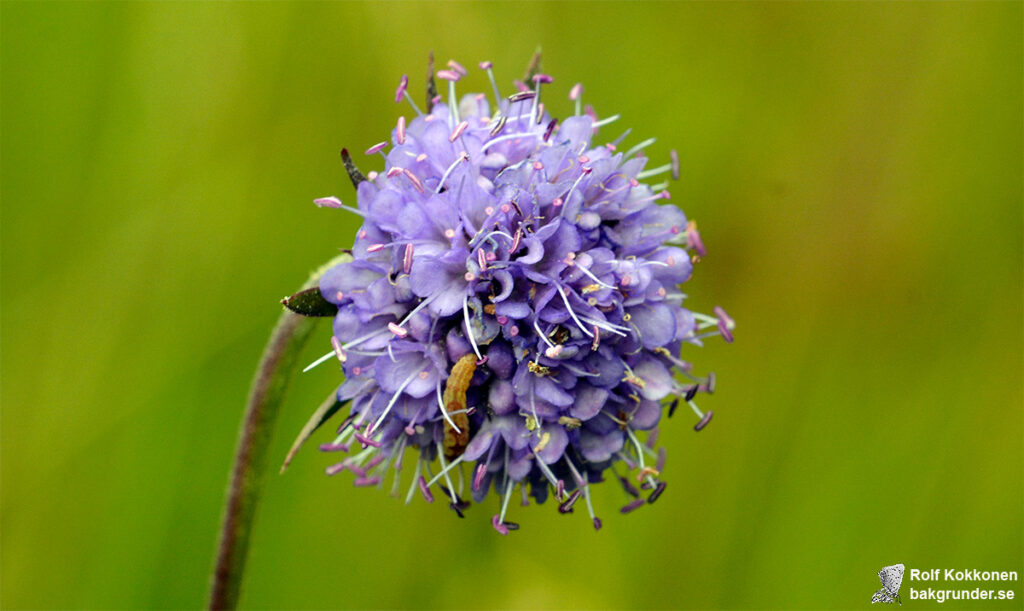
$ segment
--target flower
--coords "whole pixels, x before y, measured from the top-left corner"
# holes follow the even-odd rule
[[[384,157],[384,170],[362,176],[345,150],[342,155],[357,190],[357,207],[346,206],[336,196],[315,200],[318,205],[345,210],[363,217],[349,260],[328,270],[319,282],[322,297],[336,306],[331,343],[346,377],[336,396],[351,408],[325,452],[358,451],[326,469],[329,475],[351,471],[356,486],[380,486],[393,470],[393,494],[407,481],[406,503],[418,492],[429,502],[439,493],[460,517],[471,504],[462,497],[466,464],[472,500],[481,504],[493,488],[500,502],[491,524],[502,534],[519,527],[507,519],[509,502],[518,489],[523,505],[554,495],[560,512],[569,514],[581,497],[595,528],[601,528],[591,503],[592,486],[610,476],[619,480],[630,499],[623,514],[654,501],[664,492],[664,450],[655,450],[662,412],[672,416],[681,401],[693,408],[701,431],[713,415],[696,407],[696,394],[714,392],[714,373],[699,378],[679,356],[681,349],[716,334],[732,342],[733,320],[719,307],[712,317],[686,309],[678,286],[689,279],[695,262],[707,253],[694,223],[668,201],[667,183],[650,187],[644,180],[668,173],[678,178],[678,158],[673,150],[670,164],[648,170],[643,151],[654,139],[618,150],[628,132],[607,143],[597,137],[617,116],[598,119],[592,108],[581,109],[582,86],[571,87],[576,113],[560,121],[547,113],[540,92],[554,80],[534,69],[511,97],[500,97],[489,61],[481,64],[494,88],[494,100],[481,93],[456,97],[456,84],[468,71],[452,61],[435,75],[448,83],[448,98],[432,97],[424,114],[411,99],[404,75],[394,98],[408,100],[417,115],[409,121],[400,116],[388,142],[374,145],[366,153]],[[407,448],[415,450],[415,464],[408,466]]]

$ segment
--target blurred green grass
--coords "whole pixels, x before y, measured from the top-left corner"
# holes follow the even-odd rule
[[[442,507],[400,502],[323,476],[324,457],[304,453],[285,476],[270,478],[255,533],[243,605],[254,608],[852,608],[866,605],[882,565],[1020,570],[1024,537],[1022,494],[1022,3],[608,3],[272,4],[4,3],[2,9],[2,191],[0,605],[4,608],[193,608],[204,603],[226,477],[247,385],[281,298],[353,237],[355,220],[310,205],[317,195],[354,197],[336,157],[341,145],[358,151],[382,139],[400,112],[390,101],[400,73],[421,87],[427,50],[471,64],[490,58],[507,89],[539,42],[555,83],[549,104],[557,114],[570,107],[561,97],[577,79],[600,114],[621,113],[635,140],[657,134],[654,158],[678,148],[684,170],[672,198],[699,222],[710,253],[687,288],[697,309],[724,304],[739,323],[735,345],[712,344],[687,356],[718,374],[714,424],[697,436],[682,422],[664,428],[670,488],[657,506],[622,518],[614,486],[600,487],[596,501],[605,529],[537,507],[515,512],[523,530],[504,540],[493,535],[483,506],[458,522]],[[279,457],[318,401],[338,382],[337,372],[323,368],[297,378],[274,445]],[[309,350],[310,359],[325,349],[326,327]]]

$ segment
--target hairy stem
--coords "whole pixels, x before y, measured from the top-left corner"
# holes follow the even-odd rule
[[[264,351],[251,386],[240,430],[234,464],[231,472],[208,608],[215,610],[235,609],[238,604],[253,522],[269,463],[268,453],[275,423],[290,379],[294,373],[299,355],[319,319],[301,316],[285,310],[279,318]],[[302,288],[307,289],[318,285],[320,276],[329,268],[352,257],[342,254],[315,272]]]

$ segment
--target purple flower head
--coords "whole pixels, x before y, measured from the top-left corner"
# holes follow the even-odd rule
[[[568,90],[577,113],[558,119],[548,116],[540,96],[555,80],[533,68],[513,96],[500,97],[489,62],[481,62],[495,95],[454,93],[468,70],[454,61],[436,73],[436,82],[447,88],[447,99],[433,98],[425,114],[415,107],[403,76],[394,99],[409,101],[416,116],[399,118],[387,144],[375,145],[366,152],[384,157],[384,168],[365,177],[342,154],[357,189],[357,206],[347,206],[335,197],[317,199],[317,205],[356,213],[364,219],[351,250],[353,258],[325,272],[319,285],[323,298],[336,306],[330,355],[337,356],[346,379],[337,394],[350,413],[325,451],[350,450],[351,456],[327,469],[328,475],[351,470],[357,486],[384,486],[392,469],[392,492],[411,500],[418,492],[427,501],[442,497],[460,517],[473,501],[483,503],[493,489],[498,502],[492,525],[502,535],[518,527],[506,519],[511,497],[543,503],[551,493],[563,514],[585,507],[596,529],[602,522],[593,514],[592,486],[609,476],[621,482],[630,502],[622,513],[654,502],[666,487],[661,475],[664,458],[654,447],[663,410],[671,417],[681,400],[694,410],[697,431],[711,419],[696,406],[696,395],[714,390],[714,376],[697,377],[679,355],[713,334],[732,342],[735,323],[720,307],[711,316],[687,310],[680,288],[706,251],[695,226],[669,199],[667,183],[648,185],[647,180],[679,173],[678,160],[650,169],[642,152],[654,139],[629,146],[600,136],[618,116],[599,118],[589,107],[581,113],[581,84]]]

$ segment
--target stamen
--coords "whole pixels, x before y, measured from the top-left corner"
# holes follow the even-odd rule
[[[569,497],[569,498],[560,504],[558,508],[559,513],[565,514],[571,512],[573,506],[582,494],[582,488],[577,488]]]
[[[708,411],[703,415],[701,419],[694,427],[694,431],[700,431],[704,429],[708,424],[711,420],[714,414],[714,411]],[[696,407],[692,404],[691,402],[691,406]]]
[[[393,322],[389,322],[387,326],[390,331],[396,336],[400,338],[404,338],[408,336],[408,331]]]
[[[478,359],[483,359],[474,338],[470,321],[468,310],[468,296],[464,296],[463,301],[463,309],[466,334],[475,354],[477,355]]]
[[[405,249],[403,260],[403,269],[404,273],[409,274],[411,270],[411,266],[413,262],[414,249],[414,245],[412,243],[408,243]]]
[[[447,179],[458,164],[469,159],[468,154],[464,151],[446,170],[443,175],[435,190],[435,194],[439,194]],[[454,236],[454,231],[448,229],[445,234],[445,235],[450,238]],[[448,231],[452,231],[452,235],[448,236]]]
[[[453,142],[461,136],[465,131],[468,127],[468,122],[463,119],[456,127],[452,132],[449,137],[449,141]]]
[[[347,359],[347,355],[342,347],[341,342],[333,334],[330,341],[332,346],[334,350],[335,355],[340,363],[345,363]]]
[[[521,91],[508,97],[508,102],[513,103],[532,99],[536,96],[536,92],[527,90],[529,91]]]
[[[619,480],[623,488],[627,493],[635,498],[638,498],[640,493],[628,480],[629,479],[623,476],[619,476]]]
[[[314,199],[314,203],[319,207],[327,207],[331,208],[342,209],[366,218],[367,215],[361,210],[344,205],[337,197],[332,196],[330,197]]]
[[[615,114],[595,122],[594,121],[593,128],[597,128],[602,127],[611,123],[621,118],[621,114]],[[617,144],[616,142],[612,144]]]
[[[637,499],[619,509],[621,514],[627,514],[635,510],[641,506],[645,504],[645,500],[641,498],[637,498]]]
[[[673,180],[679,180],[680,176],[680,167],[678,154],[676,150],[673,149],[669,151],[671,163],[671,175]]]
[[[307,372],[319,365],[328,360],[333,356],[336,356],[336,353],[333,349],[332,351],[317,359],[302,370],[303,373]]]
[[[583,91],[583,87],[581,83],[576,83],[570,90],[569,95],[569,99],[575,103],[575,116],[579,116],[581,113],[581,98]]]
[[[722,307],[716,306],[713,310],[717,318],[717,326],[723,338],[726,342],[733,343],[733,337],[731,330],[735,327],[735,323],[732,318],[728,315]]]
[[[502,496],[502,503],[501,512],[498,520],[503,523],[506,514],[508,503],[510,498],[513,485],[513,481],[508,476],[507,466],[505,471],[507,482],[504,494]]]
[[[353,435],[364,447],[370,446],[378,448],[382,446],[381,442],[372,439],[358,432]]]
[[[461,64],[454,60],[449,60],[447,63],[448,67],[456,72],[462,76],[467,76],[468,74],[467,70]]]
[[[500,102],[501,98],[492,69],[492,62],[488,61],[480,62],[479,67],[487,72],[495,98],[496,107]]]
[[[407,178],[411,181],[413,185],[417,190],[418,192],[423,193],[424,189],[422,184],[419,178],[408,169],[403,169],[403,172]]]
[[[487,465],[482,463],[476,466],[474,476],[472,481],[471,488],[474,491],[478,491],[480,487],[487,470]]]
[[[443,69],[436,72],[439,79],[440,78],[452,82],[456,82],[461,79],[461,74],[453,70],[447,70]]]
[[[396,139],[399,145],[404,144],[405,142],[405,127],[406,125],[404,116],[399,116],[396,127]]]
[[[481,147],[481,152],[485,151],[495,144],[504,141],[528,137],[537,137],[541,134],[534,132],[527,132],[523,133],[509,134],[491,139]]]
[[[443,417],[448,423],[457,433],[461,434],[461,430],[454,422],[451,418],[444,405],[440,388],[440,383],[438,383],[435,388],[439,407]]]
[[[649,146],[656,142],[656,138],[650,138],[643,141],[632,147],[624,154],[624,158],[627,158]]]
[[[420,474],[416,480],[419,486],[419,488],[425,499],[429,503],[434,503],[434,498],[428,487],[427,487],[425,478]]]
[[[492,525],[497,532],[505,537],[508,534],[509,530],[503,523],[502,525],[501,517],[497,514],[492,515]]]
[[[644,179],[673,170],[672,164],[666,164],[661,166],[647,170],[645,170],[637,174],[636,178],[640,179]]]
[[[548,124],[545,130],[543,137],[543,142],[548,142],[558,123],[558,118],[551,120]]]
[[[396,90],[395,97],[395,103],[399,103],[405,95],[408,83],[408,75],[402,75],[400,82]]]
[[[670,405],[668,411],[668,416],[671,418],[674,414],[678,406],[679,400],[677,397]]]
[[[367,430],[366,435],[368,437],[372,435],[375,430],[379,427],[401,395],[404,390],[417,376],[419,372],[414,372],[407,377],[401,384],[393,395],[382,414],[374,424]]]
[[[385,141],[376,144],[367,149],[365,152],[366,155],[372,155],[382,151],[386,147],[388,143]]]
[[[503,115],[498,119],[495,125],[490,131],[490,135],[492,138],[497,136],[504,128],[507,122],[507,116]]]
[[[477,255],[478,263],[481,271],[487,271],[487,257],[485,251],[482,249],[477,249]]]
[[[571,306],[565,292],[560,285],[556,284],[556,289],[561,296],[570,315],[579,328],[588,336],[593,336],[593,334],[587,329],[576,315]]]
[[[666,482],[663,481],[658,483],[647,499],[648,504],[653,504],[662,494],[667,486]]]

